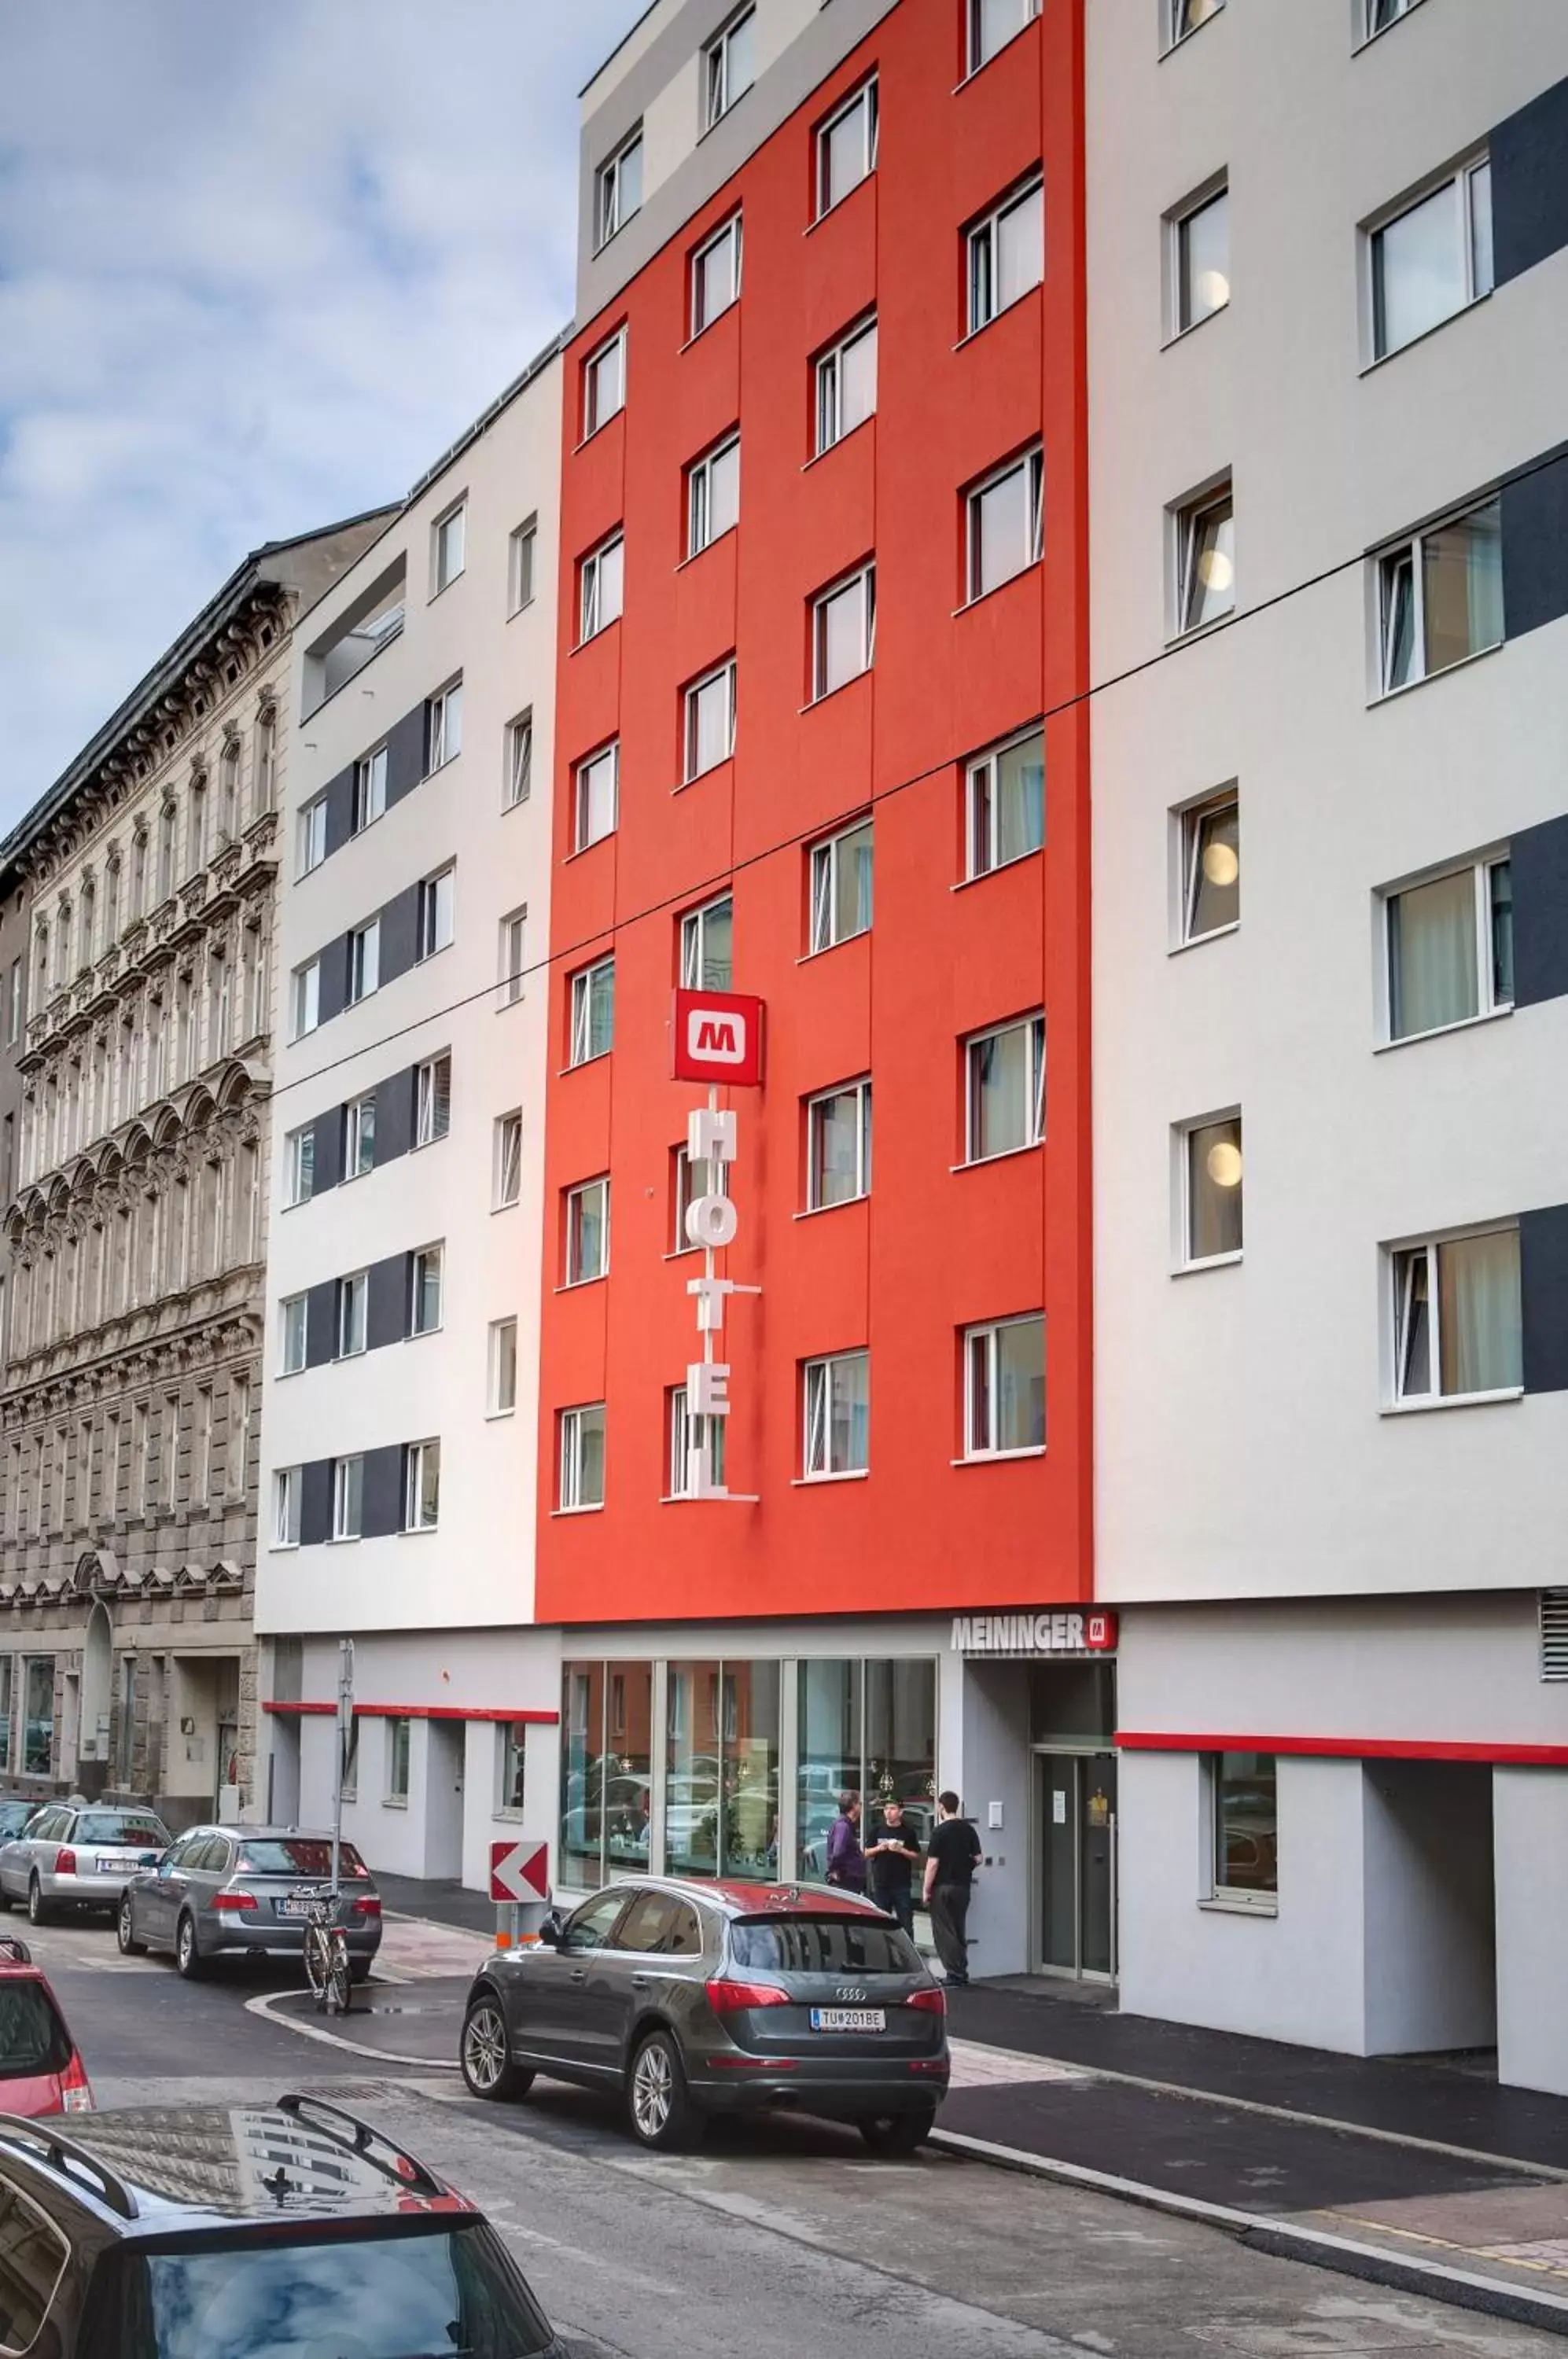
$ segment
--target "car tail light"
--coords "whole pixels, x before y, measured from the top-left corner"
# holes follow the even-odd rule
[[[77,1856],[74,1848],[64,1846],[58,1851],[54,1872],[58,1875],[73,1875],[77,1873]]]
[[[382,1913],[382,1904],[378,1896],[364,1896],[353,1900],[350,1913],[356,1917],[370,1919],[379,1919]]]
[[[217,1891],[212,1897],[212,1908],[222,1911],[237,1910],[250,1911],[257,1908],[258,1903],[256,1894],[245,1890],[229,1889]]]
[[[789,2004],[788,1994],[778,1986],[751,1984],[718,1977],[708,1981],[705,1986],[708,2002],[715,2013],[722,2015],[728,2013]]]
[[[86,2072],[79,2053],[73,2049],[69,2064],[60,2077],[61,2111],[68,2113],[90,2111],[94,2109],[93,2098]]]
[[[909,1995],[906,2003],[909,2006],[943,2016],[946,2011],[945,1992],[940,1984],[918,1989]]]

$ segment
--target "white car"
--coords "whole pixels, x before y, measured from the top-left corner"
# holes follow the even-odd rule
[[[20,1835],[0,1846],[0,1910],[25,1902],[31,1923],[42,1923],[59,1909],[114,1911],[130,1879],[160,1858],[172,1839],[161,1821],[148,1810],[76,1804],[46,1806]]]

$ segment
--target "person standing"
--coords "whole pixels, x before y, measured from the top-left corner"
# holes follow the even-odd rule
[[[839,1814],[829,1833],[824,1879],[830,1884],[864,1895],[866,1884],[866,1864],[858,1832],[862,1803],[858,1792],[847,1790],[838,1796]]]
[[[949,1788],[938,1797],[938,1822],[932,1832],[924,1872],[923,1897],[930,1914],[937,1950],[950,1984],[964,1986],[969,1983],[966,1927],[975,1869],[981,1860],[982,1847],[974,1825],[960,1816],[960,1797]]]
[[[883,1823],[876,1840],[866,1850],[870,1897],[912,1937],[913,1924],[912,1871],[922,1858],[919,1839],[912,1827],[904,1821],[901,1803],[894,1797],[883,1805]]]

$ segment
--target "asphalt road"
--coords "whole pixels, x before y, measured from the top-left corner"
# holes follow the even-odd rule
[[[511,2243],[546,2307],[583,2359],[800,2359],[803,2351],[847,2359],[1062,2359],[1087,2352],[1133,2359],[1542,2359],[1563,2349],[1558,2339],[1251,2252],[1222,2234],[1106,2199],[935,2154],[905,2164],[873,2161],[854,2135],[801,2120],[716,2128],[692,2157],[647,2158],[631,2148],[608,2106],[542,2081],[525,2105],[486,2108],[468,2100],[455,2076],[377,2067],[309,2041],[245,2006],[261,1992],[294,1985],[294,1974],[260,1970],[181,1985],[166,1960],[120,1961],[109,1929],[83,1923],[27,1934],[57,1987],[103,2104],[251,2101],[301,2084],[364,2112],[485,2206]]]

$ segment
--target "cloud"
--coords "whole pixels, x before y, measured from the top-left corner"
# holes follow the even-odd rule
[[[0,88],[0,832],[39,796],[249,548],[398,496],[571,314],[575,248],[577,90],[642,10],[629,0],[279,0],[254,12],[201,0],[54,0],[5,10]]]

